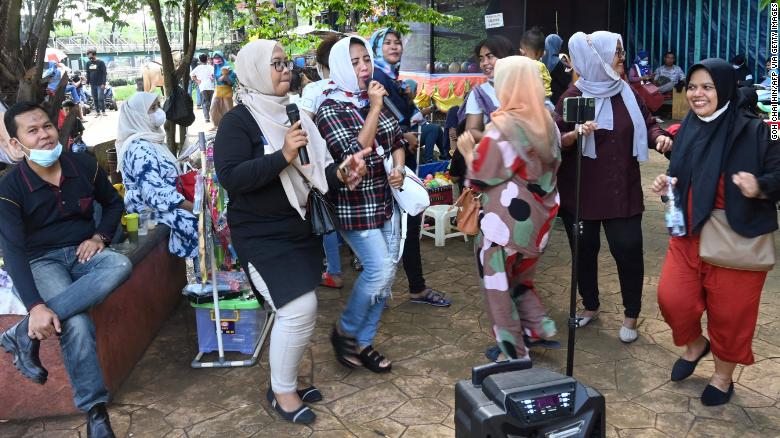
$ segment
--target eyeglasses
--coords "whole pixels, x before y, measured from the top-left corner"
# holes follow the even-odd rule
[[[290,60],[285,60],[283,61],[276,61],[269,64],[274,67],[274,69],[278,72],[283,72],[286,67],[289,71],[292,71],[293,67],[293,62]]]
[[[616,56],[621,58],[625,58],[627,53],[626,51],[621,49],[622,50],[616,50],[615,55]]]

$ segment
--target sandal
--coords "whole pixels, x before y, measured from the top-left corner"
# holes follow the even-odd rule
[[[378,373],[382,373],[391,372],[392,364],[382,367],[381,364],[386,358],[372,348],[371,344],[360,352],[359,356],[361,361],[366,368],[373,372]]]
[[[355,256],[355,257],[352,258],[351,265],[354,270],[359,272],[363,271],[363,267],[362,263],[359,259],[359,258]]]
[[[498,362],[498,358],[501,353],[500,349],[497,345],[493,345],[487,349],[486,350],[484,354],[486,358],[492,362]]]
[[[361,365],[357,362],[361,359],[356,351],[357,347],[357,342],[355,338],[339,333],[338,329],[335,325],[331,334],[331,342],[333,346],[336,357],[339,363],[348,368],[355,368]]]
[[[510,360],[506,358],[499,360],[499,356],[503,353],[498,345],[494,345],[485,350],[484,356],[492,362],[497,363],[504,362]],[[514,360],[520,359],[521,360],[531,360],[528,349],[526,349],[525,355]]]
[[[437,307],[449,307],[451,304],[451,300],[444,298],[444,293],[428,288],[423,292],[428,292],[422,296],[414,298],[410,298],[410,302],[414,303],[427,304]]]

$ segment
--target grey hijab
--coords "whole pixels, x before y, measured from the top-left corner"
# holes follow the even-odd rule
[[[581,91],[584,97],[594,97],[596,102],[595,109],[598,129],[612,130],[614,126],[613,110],[610,98],[620,93],[634,126],[633,143],[633,154],[639,162],[646,161],[648,157],[648,143],[646,122],[632,89],[614,70],[611,65],[618,41],[623,42],[619,34],[603,31],[598,31],[588,35],[582,32],[575,33],[571,38],[568,45],[574,68],[580,77],[574,85]],[[594,134],[584,138],[583,155],[593,159],[597,158]]]

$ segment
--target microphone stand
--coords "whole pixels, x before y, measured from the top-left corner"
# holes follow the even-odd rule
[[[566,369],[566,375],[572,377],[573,375],[574,358],[575,334],[577,326],[576,307],[578,280],[579,250],[582,227],[580,223],[580,203],[581,181],[581,166],[583,141],[582,126],[577,126],[577,145],[575,151],[576,156],[575,197],[575,206],[573,226],[573,236],[571,272],[571,292],[568,325],[568,335]],[[581,120],[580,112],[581,106],[578,104],[577,115],[577,121]]]

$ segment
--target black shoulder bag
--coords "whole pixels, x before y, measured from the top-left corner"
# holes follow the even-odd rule
[[[307,207],[307,218],[311,221],[312,233],[318,236],[322,236],[337,230],[338,218],[334,207],[317,188],[313,186],[307,177],[297,168],[293,166],[305,182],[310,191],[308,196]]]

